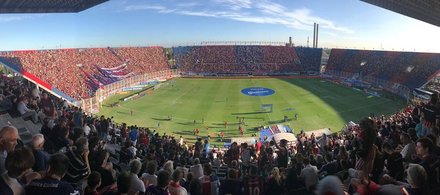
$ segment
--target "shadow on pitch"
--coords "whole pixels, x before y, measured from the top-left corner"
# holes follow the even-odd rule
[[[167,118],[150,118],[157,121],[171,121],[171,119]]]
[[[269,113],[271,112],[263,111],[259,111],[255,112],[248,112],[236,113],[232,113],[232,115],[245,115],[260,114]]]
[[[184,125],[194,125],[194,123],[192,122],[176,122],[177,124]],[[196,124],[197,124],[197,123],[196,122]]]
[[[116,113],[121,114],[127,114],[127,115],[131,113],[119,111],[116,111]]]

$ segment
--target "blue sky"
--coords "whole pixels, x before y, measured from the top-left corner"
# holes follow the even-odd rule
[[[111,0],[105,3],[79,13],[71,14],[0,14],[0,50],[94,47],[141,46],[155,45],[166,46],[193,44],[205,41],[258,41],[287,42],[289,36],[293,36],[294,44],[306,46],[308,36],[312,45],[313,23],[320,23],[319,47],[421,51],[440,52],[440,28],[381,8],[357,0],[218,0]]]

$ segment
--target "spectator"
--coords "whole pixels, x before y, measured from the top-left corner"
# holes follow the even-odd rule
[[[99,125],[99,129],[98,131],[100,135],[100,138],[105,141],[107,140],[107,138],[109,130],[109,125],[110,125],[108,120],[102,115],[100,118]]]
[[[157,181],[157,185],[150,185],[146,190],[146,191],[145,195],[168,195],[169,193],[168,189],[167,188],[171,180],[171,178],[168,172],[164,171],[159,171],[158,174]]]
[[[427,174],[425,170],[422,166],[415,164],[410,164],[408,170],[407,176],[407,180],[410,185],[407,189],[410,195],[422,195],[427,194],[427,187],[428,181]]]
[[[205,164],[204,167],[204,176],[200,177],[200,180],[202,184],[202,190],[204,195],[218,195],[219,193],[219,189],[220,183],[219,179],[216,175],[212,174],[212,168],[210,164]]]
[[[97,171],[101,176],[101,184],[98,188],[99,191],[103,190],[101,189],[111,188],[111,187],[116,181],[116,172],[113,168],[113,164],[110,162],[108,162],[109,157],[109,153],[106,149],[101,149],[95,153],[94,159],[93,161],[95,162],[91,169],[93,171]]]
[[[245,177],[243,181],[244,193],[246,195],[263,194],[264,192],[264,180],[257,175],[258,174],[257,167],[253,166],[251,166],[249,170],[249,175],[246,177]],[[236,184],[235,184],[236,187],[240,185]]]
[[[32,142],[32,146],[33,154],[35,158],[35,163],[32,169],[37,172],[39,172],[47,170],[49,158],[50,158],[50,156],[46,151],[45,152],[43,147],[45,142],[44,136],[41,134],[37,134],[33,136]]]
[[[129,165],[130,169],[131,183],[129,192],[133,194],[137,194],[137,193],[141,194],[145,192],[145,188],[144,184],[141,179],[137,178],[139,177],[137,176],[141,169],[142,164],[141,163],[139,160],[135,159],[136,160],[132,160]]]
[[[431,168],[437,160],[437,156],[436,158],[432,153],[433,148],[433,144],[431,140],[427,138],[420,138],[417,142],[416,149],[416,153],[419,158],[420,158],[420,162],[418,164],[422,166],[426,170],[431,170]],[[437,176],[435,172],[433,171],[429,171],[427,172],[428,180],[428,186],[431,187],[435,187],[437,183],[436,176]]]
[[[385,166],[388,171],[388,174],[393,178],[399,180],[403,179],[404,170],[403,163],[403,159],[401,154],[394,150],[390,144],[388,143],[384,143],[382,147],[384,154]]]
[[[276,141],[275,141],[273,136],[273,140],[275,144],[275,145],[279,151],[278,150],[277,157],[277,166],[281,168],[287,168],[288,160],[288,151],[286,147],[287,145],[287,140],[283,139],[280,141],[280,145],[278,145]]]
[[[241,170],[243,174],[243,175],[248,172],[249,167],[251,162],[251,151],[249,147],[248,149],[248,144],[246,143],[242,143],[241,146],[241,158],[242,166]]]
[[[411,158],[415,153],[415,145],[412,141],[409,135],[405,133],[402,133],[400,136],[400,140],[401,142],[404,146],[400,153],[401,154],[404,161],[409,161]]]
[[[90,166],[88,156],[89,152],[88,147],[88,142],[87,138],[83,137],[82,137],[77,140],[76,139],[74,146],[76,147],[71,148],[66,152],[66,156],[68,157],[70,164],[69,162],[69,167],[66,175],[64,178],[65,181],[72,183],[75,187],[79,189],[82,188],[83,183],[87,177],[90,173]]]
[[[101,174],[99,172],[93,171],[89,176],[87,180],[87,188],[86,186],[84,195],[97,195],[99,194],[97,190],[98,188],[101,184]]]
[[[19,100],[17,107],[17,109],[23,119],[26,119],[30,117],[31,119],[34,123],[38,123],[39,121],[39,117],[38,112],[32,109],[27,108],[28,100],[26,97],[21,97]]]
[[[5,172],[6,171],[5,166],[5,161],[8,155],[8,153],[14,151],[16,144],[17,146],[17,141],[19,140],[19,136],[18,131],[15,127],[11,126],[4,126],[0,131],[0,174]]]
[[[197,157],[195,160],[194,158],[194,165],[190,167],[190,172],[192,172],[194,178],[199,178],[203,176],[203,169],[201,163],[200,165],[200,161]]]
[[[337,173],[338,171],[338,164],[336,160],[333,160],[332,155],[329,153],[328,152],[325,156],[325,158],[326,164],[322,166],[319,172],[321,173],[325,172],[327,176],[328,175],[333,175]]]
[[[326,194],[341,195],[345,195],[344,187],[340,180],[335,176],[327,176],[318,183],[316,194]]]
[[[229,194],[234,195],[238,195],[242,194],[241,189],[242,186],[240,182],[237,177],[237,170],[233,169],[230,169],[228,170],[227,179],[222,182],[220,186],[219,193],[220,195]],[[247,189],[245,185],[245,190]]]
[[[129,133],[129,137],[134,146],[136,146],[138,138],[138,129],[134,127],[131,127],[131,129]]]
[[[304,165],[305,163],[305,168],[301,170],[300,177],[304,182],[307,190],[312,191],[315,189],[316,185],[318,182],[318,170],[316,166],[311,165],[309,159],[307,158],[306,157],[303,161]]]
[[[169,185],[168,188],[169,191],[171,195],[187,195],[187,190],[183,187],[181,186],[179,182],[183,177],[183,172],[180,170],[176,169],[173,173],[172,176],[172,180]]]
[[[51,156],[49,160],[49,163],[46,176],[44,178],[40,179],[33,180],[26,188],[26,194],[39,195],[79,195],[79,191],[75,191],[72,185],[68,183],[60,180],[65,176],[69,167],[69,161],[68,157],[61,153],[58,153]]]
[[[203,195],[203,190],[201,181],[197,179],[193,179],[193,181],[192,179],[189,186],[190,190],[189,190],[191,195]]]
[[[155,174],[155,172],[157,168],[157,162],[153,160],[152,160],[147,162],[146,168],[147,172],[142,174],[141,178],[144,183],[144,186],[147,188],[151,185],[157,186],[157,177]]]
[[[172,174],[174,170],[173,165],[173,161],[169,161],[171,160],[167,161],[166,161],[163,166],[161,170],[167,171],[170,175]]]
[[[270,194],[282,194],[284,190],[283,190],[284,188],[282,178],[280,174],[279,170],[277,167],[273,168],[273,169],[267,185],[266,192],[265,194],[269,195]]]
[[[0,194],[5,195],[24,195],[25,193],[24,186],[18,181],[23,177],[24,177],[26,173],[30,171],[35,161],[34,157],[31,150],[25,148],[21,148],[10,152],[7,157],[5,163],[5,167],[7,172],[1,174],[0,187]]]
[[[116,192],[111,192],[104,195],[129,195],[130,188],[132,180],[131,179],[131,174],[128,172],[123,172],[118,176],[117,181],[117,188]]]

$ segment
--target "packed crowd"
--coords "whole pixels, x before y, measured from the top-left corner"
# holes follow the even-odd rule
[[[79,108],[69,106],[66,102],[55,98],[25,82],[19,82],[13,79],[2,78],[0,85],[0,95],[9,107],[25,119],[31,119],[36,123],[42,123],[41,134],[35,134],[29,146],[22,145],[17,129],[9,125],[0,129],[0,195],[42,194],[46,195],[81,194],[189,194],[193,195],[242,194],[254,195],[259,194],[389,194],[439,194],[440,140],[439,122],[440,114],[438,95],[433,95],[429,103],[410,105],[404,110],[390,116],[370,116],[357,124],[349,124],[343,132],[318,137],[299,132],[297,143],[287,143],[284,139],[278,143],[273,140],[258,141],[255,145],[232,143],[231,147],[225,150],[211,146],[208,137],[204,140],[200,138],[193,144],[189,144],[181,137],[174,137],[145,128],[124,124],[115,124],[111,118],[88,116]]]
[[[299,61],[298,62],[301,66],[301,70],[306,71],[320,71],[322,52],[323,52],[321,48],[300,47],[295,47],[296,52],[298,56]]]
[[[327,66],[327,70],[331,70],[354,73],[359,73],[364,77],[368,76],[405,85],[411,88],[419,87],[428,81],[429,78],[440,69],[440,54],[430,53],[403,52],[385,51],[354,50],[342,49],[332,49]]]
[[[296,48],[284,46],[236,46],[230,45],[228,46],[195,46],[179,47],[173,48],[173,53],[177,64],[180,69],[184,71],[200,73],[232,73],[255,74],[289,73],[296,71],[307,71],[305,70],[319,71],[319,69],[321,54],[312,49],[301,49],[301,59],[297,55]],[[302,59],[304,59],[303,65],[300,65]],[[308,60],[310,56],[314,60]]]
[[[119,66],[123,64],[127,64],[127,72],[137,75],[152,72],[169,69],[167,63],[163,48],[159,47],[134,47],[130,48],[99,48],[77,49],[44,50],[36,51],[17,51],[0,53],[0,57],[3,57],[11,63],[20,67],[25,71],[30,73],[60,90],[74,99],[78,99],[91,97],[100,85],[109,84],[109,81],[99,68],[110,68]]]

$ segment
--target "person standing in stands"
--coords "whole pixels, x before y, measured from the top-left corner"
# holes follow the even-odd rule
[[[49,164],[45,178],[33,180],[29,185],[25,188],[26,194],[39,195],[79,195],[79,192],[74,190],[73,186],[71,184],[61,180],[65,175],[69,166],[69,160],[67,156],[61,153],[58,153],[51,156],[49,160]]]
[[[100,138],[105,141],[107,140],[107,138],[109,130],[109,125],[110,125],[108,120],[106,119],[105,118],[103,114],[100,118],[99,124],[99,128]]]
[[[13,126],[4,126],[0,131],[0,174],[4,173],[6,171],[5,166],[5,161],[8,155],[8,153],[14,151],[16,145],[19,138],[18,129]]]
[[[172,176],[172,180],[170,183],[168,187],[168,189],[171,195],[187,195],[187,190],[183,187],[181,186],[179,182],[183,177],[183,173],[181,170],[177,169],[173,172]]]
[[[422,132],[423,132],[426,134],[422,135],[422,137],[432,133],[432,127],[436,126],[439,124],[438,122],[440,118],[440,111],[438,107],[437,106],[438,99],[437,94],[433,94],[428,104],[427,104],[421,109],[423,118],[422,125]]]
[[[273,140],[277,149],[279,150],[277,154],[277,160],[278,164],[277,165],[279,168],[284,167],[282,168],[287,168],[288,160],[288,151],[286,145],[287,147],[287,140],[285,139],[280,140],[280,146],[275,140],[273,136]]]
[[[263,194],[264,190],[264,182],[262,178],[257,175],[257,173],[258,171],[256,166],[251,166],[249,170],[249,175],[245,177],[243,181],[244,193],[246,195],[254,195]]]
[[[65,176],[64,180],[72,184],[78,189],[82,189],[83,184],[90,173],[90,166],[88,156],[89,152],[88,147],[88,141],[86,137],[82,137],[75,141],[74,147],[71,148],[65,153],[69,160],[69,167]]]
[[[138,133],[139,135],[138,130],[136,126],[131,126],[130,130],[129,135],[128,135],[130,139],[134,146],[138,145],[137,144],[138,136]]]
[[[202,189],[203,195],[218,195],[219,193],[219,189],[220,183],[219,179],[216,175],[212,174],[212,168],[210,164],[204,164],[204,176],[200,177],[200,180],[202,184]]]
[[[241,195],[242,193],[242,189],[241,191],[242,186],[240,181],[237,177],[237,170],[231,168],[228,171],[227,179],[222,181],[221,185],[220,186],[219,192],[221,195],[225,194],[236,195]]]

